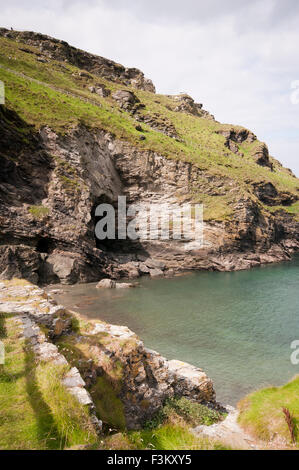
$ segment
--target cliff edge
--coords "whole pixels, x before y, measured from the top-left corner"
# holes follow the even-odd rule
[[[153,84],[138,69],[129,69],[111,61],[74,48],[63,42],[38,33],[9,31],[2,28],[0,32],[0,79],[5,83],[6,101],[0,108],[0,278],[23,277],[35,283],[69,283],[95,281],[104,278],[135,277],[157,271],[163,276],[187,269],[228,270],[246,269],[264,263],[289,259],[299,245],[299,180],[270,155],[267,146],[249,130],[239,126],[222,124],[187,94],[172,96],[156,94]],[[102,202],[116,205],[119,195],[126,195],[128,204],[137,203],[143,211],[150,203],[160,208],[164,204],[202,203],[204,207],[204,244],[199,248],[184,249],[178,240],[127,241],[98,241],[94,234],[96,221],[95,208]]]

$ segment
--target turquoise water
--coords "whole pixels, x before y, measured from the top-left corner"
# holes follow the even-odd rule
[[[194,273],[172,279],[141,279],[139,288],[125,290],[97,290],[93,284],[62,287],[64,292],[57,296],[59,301],[78,310],[92,318],[99,318],[111,323],[127,325],[140,336],[147,346],[158,351],[170,359],[175,358],[189,362],[204,369],[214,382],[218,400],[224,403],[234,404],[245,394],[262,386],[282,384],[299,372],[299,366],[292,365],[290,361],[290,343],[299,337],[299,256],[290,262],[267,266],[246,271],[228,273],[210,272]]]

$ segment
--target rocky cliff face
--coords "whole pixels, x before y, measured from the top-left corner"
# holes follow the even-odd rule
[[[168,97],[153,94],[154,89],[139,70],[125,68],[105,59],[75,49],[63,42],[34,33],[1,30],[4,51],[0,57],[4,62],[3,73],[10,74],[11,82],[7,81],[9,99],[5,106],[0,106],[0,225],[0,270],[2,278],[21,277],[40,283],[62,282],[67,283],[95,281],[105,277],[137,277],[142,274],[165,275],[187,269],[208,269],[225,270],[244,269],[262,263],[286,259],[299,247],[298,222],[298,180],[270,156],[266,145],[258,141],[253,133],[244,128],[219,124],[187,95]],[[118,195],[126,195],[128,203],[138,203],[142,215],[150,203],[161,209],[164,202],[180,206],[183,202],[202,202],[204,206],[204,244],[200,247],[186,247],[178,240],[124,241],[99,242],[94,235],[96,206],[104,201],[116,206]],[[24,57],[33,60],[37,78],[51,65],[59,71],[46,82],[25,76],[17,64],[24,64]],[[54,97],[43,112],[43,103],[50,89],[60,101],[54,112]],[[65,68],[70,64],[78,69],[63,70],[64,80],[70,80],[69,88],[61,90],[61,62]],[[72,104],[79,114],[69,126],[65,116]],[[30,79],[40,88],[31,103]],[[19,87],[28,99],[25,109],[18,93]],[[82,102],[88,107],[81,118]],[[99,76],[106,83],[98,84]]]
[[[123,66],[105,58],[91,54],[71,46],[67,42],[34,32],[26,32],[10,31],[4,28],[0,28],[0,36],[31,46],[35,46],[38,50],[34,51],[25,48],[25,52],[35,54],[39,62],[46,63],[50,59],[54,59],[60,61],[65,61],[85,71],[86,78],[86,71],[113,81],[118,81],[125,85],[130,85],[136,88],[147,90],[151,92],[155,92],[155,88],[151,80],[145,78],[143,73],[139,70],[135,68],[126,68]],[[84,72],[80,72],[80,76],[84,78]]]

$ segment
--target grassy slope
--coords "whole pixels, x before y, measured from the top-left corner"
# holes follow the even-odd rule
[[[248,183],[264,181],[271,182],[281,191],[296,192],[298,188],[298,180],[290,175],[288,171],[273,159],[274,172],[256,164],[251,152],[256,143],[242,145],[243,157],[237,156],[224,146],[225,138],[215,132],[221,129],[226,129],[227,125],[183,113],[174,112],[176,103],[169,97],[134,89],[134,92],[146,106],[144,114],[157,114],[170,120],[175,126],[180,137],[180,142],[152,129],[142,123],[146,140],[140,141],[140,133],[135,128],[136,122],[130,114],[122,111],[111,97],[102,98],[88,90],[88,86],[102,83],[113,92],[118,89],[125,89],[124,85],[110,82],[89,73],[90,78],[79,77],[80,70],[68,64],[52,60],[48,63],[38,63],[35,55],[21,51],[22,44],[0,37],[0,64],[44,83],[34,83],[0,68],[0,79],[5,82],[6,92],[6,106],[15,109],[26,122],[37,127],[48,125],[58,132],[64,133],[81,123],[89,127],[101,128],[113,133],[119,138],[127,141],[143,149],[156,151],[169,158],[185,160],[191,162],[208,173],[222,178],[225,182],[222,188],[209,197],[200,181],[192,192],[193,198],[205,204],[207,219],[225,219],[232,215],[232,206],[240,194],[255,198]],[[282,209],[296,215],[299,214],[299,204]],[[35,52],[39,52],[35,47],[25,46]],[[55,86],[55,91],[44,84]],[[93,102],[81,101],[86,97]],[[63,90],[73,94],[68,96]],[[264,205],[265,211],[270,210]],[[277,208],[271,208],[272,213]],[[230,191],[235,188],[237,192]]]
[[[273,438],[276,434],[282,437],[286,442],[290,442],[290,433],[286,424],[282,410],[283,407],[288,408],[293,418],[294,425],[297,429],[296,433],[297,445],[299,445],[299,375],[292,380],[292,381],[281,387],[271,387],[259,390],[251,394],[239,403],[240,414],[239,421],[243,427],[258,438],[267,441]]]
[[[125,433],[118,433],[106,438],[104,444],[104,448],[109,449],[136,449],[141,450],[145,449],[160,450],[228,450],[228,447],[217,441],[195,436],[192,432],[190,428],[202,424],[210,425],[223,418],[220,414],[200,404],[191,402],[184,397],[179,399],[169,399],[161,410],[157,414],[153,420],[147,423],[144,429],[140,431],[132,431]]]
[[[0,367],[0,449],[16,450],[21,449],[27,450],[34,449],[62,449],[80,445],[94,446],[97,441],[97,437],[89,419],[88,413],[65,389],[60,382],[66,370],[64,366],[54,366],[48,363],[38,365],[35,361],[32,352],[24,340],[20,338],[20,329],[11,316],[0,314],[0,338],[4,342],[6,355],[5,364]]]

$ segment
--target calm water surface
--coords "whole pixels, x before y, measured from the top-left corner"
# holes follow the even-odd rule
[[[280,385],[299,373],[299,366],[292,365],[290,361],[290,344],[295,339],[299,339],[299,256],[290,262],[267,266],[246,271],[228,273],[210,272],[201,272],[175,278],[151,280],[142,278],[139,288],[125,290],[97,290],[94,284],[63,286],[61,294],[55,295],[58,301],[92,318],[98,318],[114,324],[127,325],[143,339],[147,347],[157,350],[169,359],[176,358],[189,362],[204,369],[214,382],[218,400],[224,403],[234,404],[243,396],[250,391],[269,384]]]

